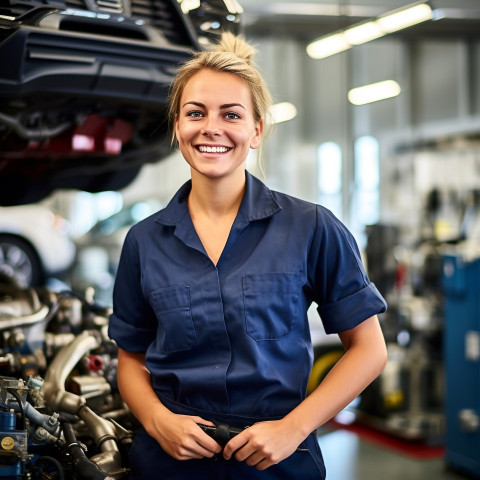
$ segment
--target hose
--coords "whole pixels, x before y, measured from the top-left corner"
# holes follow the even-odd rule
[[[63,431],[67,446],[68,449],[73,459],[75,471],[79,480],[114,480],[113,478],[103,472],[93,463],[87,458],[83,449],[76,439],[72,425],[69,423],[63,423]]]
[[[58,480],[65,480],[65,478],[62,465],[61,464],[58,460],[53,457],[49,456],[42,456],[37,460],[35,464],[40,463],[44,461],[52,463],[55,467],[58,473],[58,477],[57,475]]]

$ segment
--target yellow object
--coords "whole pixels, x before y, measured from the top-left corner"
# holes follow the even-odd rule
[[[341,350],[335,350],[326,353],[322,355],[315,361],[313,366],[311,372],[307,387],[307,394],[310,394],[315,389],[330,370],[343,355],[345,351]]]
[[[388,393],[384,398],[384,404],[387,409],[397,408],[401,406],[403,404],[404,400],[404,395],[402,391],[400,390],[395,390],[393,391]]]
[[[0,443],[3,449],[7,450],[11,450],[14,446],[15,442],[13,438],[9,436],[5,436],[7,437],[3,437]]]

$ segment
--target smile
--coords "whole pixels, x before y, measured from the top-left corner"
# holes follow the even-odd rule
[[[224,153],[230,150],[231,150],[231,148],[220,146],[216,147],[208,146],[203,146],[203,145],[197,147],[200,152],[205,153]]]

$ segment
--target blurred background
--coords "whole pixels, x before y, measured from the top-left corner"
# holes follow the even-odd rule
[[[389,478],[456,478],[461,475],[480,479],[480,14],[479,0],[408,2],[400,0],[251,0],[212,2],[178,1],[178,7],[188,14],[195,29],[214,33],[224,27],[218,18],[203,17],[221,4],[228,10],[236,29],[258,48],[256,62],[271,89],[274,100],[272,129],[260,160],[252,155],[247,167],[270,187],[330,208],[356,236],[370,277],[388,301],[389,309],[380,319],[389,347],[389,362],[383,375],[321,436],[334,480]],[[46,286],[53,290],[67,288],[107,307],[111,306],[111,294],[122,243],[130,226],[165,206],[190,173],[179,153],[165,146],[156,150],[133,150],[139,168],[126,180],[93,188],[60,181],[31,197],[45,177],[33,177],[4,189],[0,211],[0,273],[17,278],[20,287]],[[340,356],[338,340],[326,336],[314,309],[310,318],[316,359],[309,388],[313,389]],[[4,152],[14,147],[4,128],[0,142]],[[166,137],[166,128],[150,130],[143,144],[156,136]],[[0,120],[4,124],[14,106],[4,102]],[[161,107],[151,124],[163,124]],[[1,160],[11,165],[13,156],[4,155]],[[349,453],[347,463],[337,449]],[[141,12],[137,2],[132,2],[134,12]],[[200,34],[197,47],[207,42]]]

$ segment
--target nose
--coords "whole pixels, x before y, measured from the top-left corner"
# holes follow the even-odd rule
[[[202,133],[202,135],[208,136],[221,135],[221,130],[218,119],[210,117],[207,117],[201,133]]]

